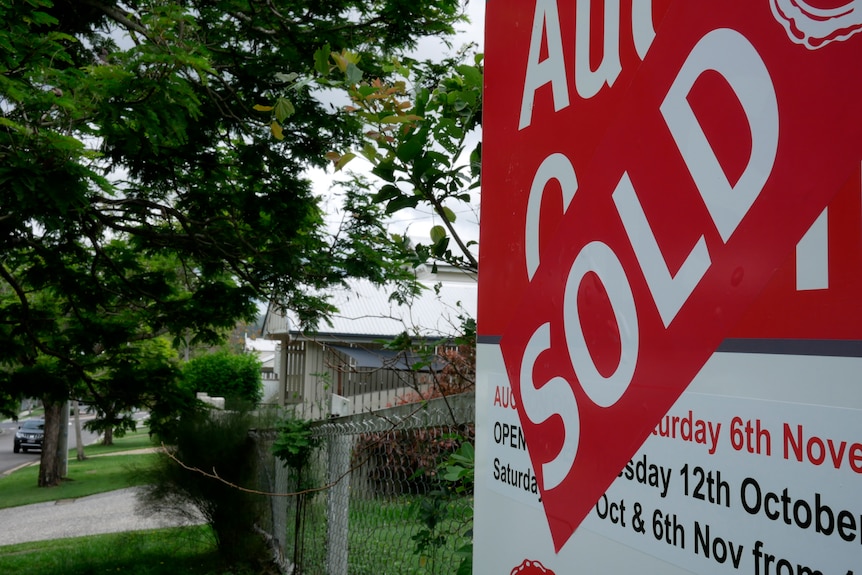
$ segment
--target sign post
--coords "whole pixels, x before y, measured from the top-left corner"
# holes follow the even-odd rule
[[[486,10],[486,89],[480,277],[477,419],[476,572],[615,572],[630,567],[646,573],[862,573],[862,380],[862,302],[860,163],[862,156],[862,78],[850,72],[862,56],[862,3],[819,9],[798,0],[731,1],[705,4],[681,1],[499,0]]]

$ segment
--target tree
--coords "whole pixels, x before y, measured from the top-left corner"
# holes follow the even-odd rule
[[[91,379],[89,389],[92,393],[85,392],[81,397],[96,411],[97,417],[88,421],[84,426],[87,430],[102,433],[102,445],[112,445],[114,435],[121,437],[128,431],[134,431],[137,425],[133,415],[134,408],[152,408],[178,385],[179,368],[176,354],[167,338],[161,337],[128,344],[115,351],[116,357],[108,369],[102,369],[100,375]]]
[[[174,514],[191,521],[202,517],[212,529],[220,554],[231,563],[239,564],[247,563],[251,566],[238,572],[270,572],[268,568],[258,565],[269,555],[255,529],[265,504],[261,496],[236,487],[253,484],[258,472],[254,443],[247,430],[257,422],[248,412],[236,411],[215,414],[206,410],[184,418],[178,425],[176,437],[169,454],[165,452],[160,453],[154,468],[148,471],[149,481],[142,489],[140,499],[146,512]],[[209,477],[209,473],[216,474],[220,480]]]
[[[347,189],[344,210],[351,215],[346,221],[352,226],[357,221],[380,221],[397,212],[421,207],[431,211],[441,222],[432,227],[429,238],[416,244],[401,236],[377,233],[372,237],[374,248],[384,255],[415,266],[432,261],[441,261],[469,272],[478,272],[478,264],[474,251],[475,242],[465,241],[455,226],[457,210],[471,207],[479,182],[481,162],[481,143],[477,137],[481,124],[483,57],[468,46],[455,55],[438,62],[393,59],[381,67],[386,76],[371,79],[359,68],[361,57],[348,51],[336,52],[325,46],[315,54],[315,75],[310,78],[294,78],[295,86],[310,83],[343,91],[351,102],[343,111],[360,122],[364,138],[358,149],[327,152],[326,156],[339,171],[359,155],[370,163],[373,180],[355,172],[344,185]],[[290,105],[287,90],[275,103],[273,109]]]
[[[195,392],[204,392],[214,397],[224,397],[227,402],[245,402],[254,404],[260,401],[263,391],[261,385],[261,363],[253,354],[232,354],[226,351],[221,351],[197,357],[191,360],[183,366],[183,378],[186,388]]]
[[[105,250],[126,252],[114,267],[104,267],[96,257],[83,269],[70,264],[66,271],[73,279],[77,273],[80,289],[62,291],[44,282],[35,272],[37,265],[32,265],[19,275],[15,286],[28,296],[24,300],[13,296],[3,299],[0,309],[11,320],[2,324],[8,345],[2,352],[5,366],[0,372],[0,387],[17,396],[41,396],[46,409],[45,447],[42,452],[39,480],[41,485],[54,485],[61,479],[62,469],[57,457],[61,414],[69,397],[81,399],[95,407],[101,417],[91,424],[105,433],[106,442],[110,442],[115,427],[121,432],[132,424],[125,413],[133,407],[146,407],[174,394],[171,390],[177,379],[176,355],[163,337],[163,306],[188,296],[187,284],[170,258],[133,253],[124,242],[113,241],[105,246]],[[124,286],[129,283],[160,293],[161,300],[127,299]],[[25,305],[26,328],[11,326],[15,311]],[[97,280],[103,289],[91,289]],[[6,260],[7,264],[18,260],[10,256]],[[83,253],[80,266],[87,262]]]
[[[305,167],[322,164],[325,151],[356,134],[356,123],[330,112],[307,87],[295,90],[296,111],[278,125],[284,138],[276,148],[269,143],[271,118],[253,108],[285,85],[281,69],[304,74],[321,44],[355,47],[369,70],[377,69],[385,54],[413,44],[423,34],[446,34],[459,16],[457,0],[333,0],[329,2],[250,0],[133,0],[124,4],[111,0],[1,0],[0,46],[0,223],[0,390],[13,398],[23,394],[41,397],[46,405],[46,436],[39,484],[55,484],[60,478],[50,461],[62,403],[81,388],[98,395],[106,362],[121,370],[123,346],[165,335],[191,334],[199,341],[214,341],[237,320],[253,318],[256,298],[297,309],[310,324],[332,307],[308,293],[350,275],[363,275],[377,282],[403,273],[363,246],[362,228],[332,239],[326,235],[320,208],[302,174]]]

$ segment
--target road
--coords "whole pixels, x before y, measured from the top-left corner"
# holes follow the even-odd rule
[[[14,434],[17,429],[20,422],[4,421],[0,423],[0,475],[10,470],[31,462],[38,462],[41,455],[39,451],[17,454],[13,453],[13,446]],[[82,429],[82,440],[85,445],[93,443],[98,439],[98,435]],[[69,448],[73,450],[76,446],[75,441],[74,422],[70,417],[69,438]],[[92,416],[82,416],[82,425],[88,418],[92,418]],[[22,422],[27,417],[21,417]]]

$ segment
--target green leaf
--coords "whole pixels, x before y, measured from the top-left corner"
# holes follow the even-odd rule
[[[274,108],[273,106],[269,106],[257,104],[253,108],[254,110],[264,112],[269,112],[273,110]]]
[[[390,183],[396,181],[395,171],[395,167],[391,158],[383,161],[372,169],[373,174]]]
[[[436,245],[438,244],[447,238],[447,234],[445,228],[441,225],[436,225],[431,228],[430,232],[430,236],[432,243]]]
[[[392,184],[385,184],[374,196],[374,202],[380,202],[387,201],[400,196],[404,193],[396,186]]]
[[[427,88],[421,88],[415,96],[414,109],[417,115],[424,116],[426,113],[426,108],[430,99],[431,93]]]
[[[14,130],[23,134],[27,134],[27,129],[22,125],[12,121],[4,117],[0,116],[0,125]]]
[[[35,11],[31,13],[31,19],[32,23],[40,25],[52,25],[58,22],[56,18],[44,12],[39,11]]]
[[[438,258],[442,258],[446,253],[450,239],[449,237],[443,237],[442,240],[434,244],[431,250],[432,255]]]
[[[473,87],[481,87],[483,83],[483,75],[477,66],[464,65],[460,65],[456,67],[457,72],[463,77],[467,85]]]
[[[456,465],[451,465],[446,468],[443,478],[444,480],[452,482],[456,482],[461,479],[463,471],[467,471],[464,468]]]
[[[332,58],[339,70],[346,73],[347,63],[348,63],[341,53],[337,52],[332,52],[331,55]]]
[[[320,75],[325,76],[329,74],[330,68],[329,59],[331,52],[331,48],[328,43],[314,53],[314,68]]]
[[[299,74],[294,72],[286,74],[280,72],[275,74],[276,79],[281,82],[286,83],[291,83],[295,81],[299,76]]]
[[[392,199],[386,206],[386,213],[391,214],[406,208],[416,208],[420,200],[420,196],[408,196],[404,195]]]
[[[476,145],[470,155],[470,168],[471,176],[477,180],[481,172],[481,142]]]
[[[353,62],[348,62],[346,68],[346,78],[349,84],[358,84],[362,81],[363,73]]]
[[[295,107],[288,99],[281,97],[276,102],[274,109],[276,119],[280,122],[284,122],[289,117],[295,113]]]
[[[466,442],[461,445],[458,452],[456,452],[462,460],[471,461],[475,461],[475,450],[474,445],[468,442]]]
[[[357,91],[361,99],[366,99],[370,96],[377,93],[378,89],[372,86],[368,85],[362,85],[357,87]]]
[[[421,152],[426,142],[427,134],[425,131],[420,131],[419,133],[397,146],[395,151],[397,158],[403,162],[408,163],[415,159]]]
[[[374,145],[367,141],[363,146],[362,150],[362,154],[365,158],[374,163],[377,158],[377,149]]]
[[[444,206],[442,209],[443,214],[447,220],[451,223],[456,221],[456,214],[449,208]]]
[[[470,547],[470,553],[465,556],[460,563],[456,572],[455,575],[470,575],[473,573],[472,558],[472,544]]]

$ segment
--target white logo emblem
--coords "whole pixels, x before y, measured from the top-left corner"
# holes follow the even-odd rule
[[[862,30],[862,0],[848,0],[843,6],[831,8],[820,8],[810,5],[804,0],[770,0],[770,6],[777,21],[783,25],[792,41],[812,50],[821,48],[834,41],[843,41]]]

